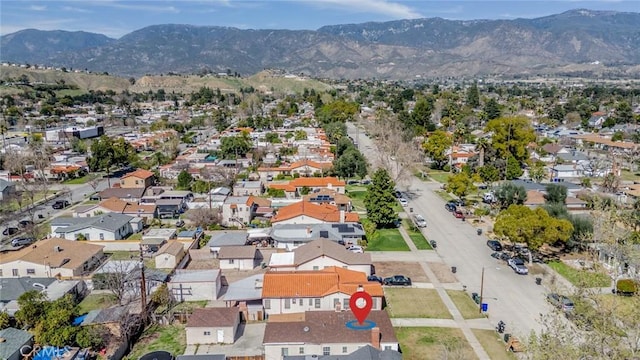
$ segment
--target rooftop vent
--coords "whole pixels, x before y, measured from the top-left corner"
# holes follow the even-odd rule
[[[54,249],[55,252],[61,252],[62,250],[63,249],[59,246],[55,246]]]
[[[311,329],[307,326],[306,325],[303,329],[304,332],[309,332],[310,330]]]

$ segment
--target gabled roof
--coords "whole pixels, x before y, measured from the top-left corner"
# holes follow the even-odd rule
[[[356,320],[351,311],[307,311],[301,320],[278,321],[279,315],[271,315],[267,323],[262,344],[287,344],[292,343],[315,344],[371,344],[371,331],[354,331],[345,326],[345,323]],[[398,343],[390,318],[385,311],[371,311],[366,319],[375,322],[380,331],[380,343]]]
[[[276,215],[272,218],[271,222],[275,223],[304,215],[326,222],[340,222],[340,211],[336,206],[328,204],[318,204],[311,202],[301,201],[299,202],[285,206],[279,209]],[[346,212],[344,222],[359,222],[359,214],[352,212]]]
[[[10,186],[13,186],[14,184],[13,182],[2,179],[0,179],[0,192],[5,191],[3,190]]]
[[[156,204],[140,205],[133,203],[128,202],[116,197],[112,197],[102,201],[98,205],[101,207],[116,213],[134,214],[138,213],[145,214],[151,214],[155,213],[156,209]]]
[[[554,143],[549,143],[542,146],[542,148],[543,150],[550,154],[556,155],[563,147],[561,145]]]
[[[294,179],[290,181],[290,185],[297,187],[305,187],[303,186],[312,187],[327,187],[330,185],[334,187],[336,186],[341,187],[346,185],[345,182],[340,180],[335,177],[319,177],[321,178],[313,177],[299,177],[301,178]]]
[[[366,345],[359,348],[355,351],[349,354],[333,355],[292,355],[284,356],[282,360],[402,360],[402,353],[391,349],[380,350],[370,345]],[[181,359],[178,356],[178,360],[189,360],[187,359]]]
[[[12,358],[15,353],[20,351],[20,348],[32,339],[33,335],[26,331],[14,328],[7,328],[0,330],[0,338],[5,339],[0,345],[0,359],[7,359]]]
[[[316,271],[270,271],[265,274],[262,293],[263,298],[323,297],[340,292],[349,295],[354,294],[360,285],[372,296],[380,297],[384,295],[382,287],[379,283],[368,282],[365,273],[336,267],[329,267],[322,270]]]
[[[143,169],[138,169],[134,171],[125,175],[120,179],[122,179],[130,177],[136,177],[142,179],[146,179],[154,176],[154,173],[150,171]]]
[[[68,233],[91,227],[108,231],[116,231],[127,224],[134,218],[128,215],[116,213],[106,213],[94,217],[84,218],[56,218],[51,221],[51,226],[59,226],[56,230],[57,233]]]
[[[332,189],[325,188],[321,188],[320,191],[311,193],[303,197],[303,201],[312,202],[325,202],[325,200],[320,200],[320,197],[329,198],[331,202],[338,204],[348,204],[352,201],[347,195],[341,194],[336,191]]]
[[[250,245],[244,245],[240,246],[225,246],[221,247],[219,252],[218,259],[254,259],[256,255],[256,251],[257,251],[255,247]]]
[[[181,242],[174,240],[170,241],[169,241],[162,246],[158,251],[156,255],[157,256],[164,254],[167,254],[176,256],[180,254],[180,253],[184,251],[184,246]]]
[[[139,199],[144,195],[145,189],[143,188],[112,188],[114,187],[103,190],[99,193],[101,198],[108,198],[115,197],[123,199],[130,198]]]
[[[98,254],[102,252],[103,246],[78,241],[55,238],[48,238],[40,241],[33,245],[25,247],[17,251],[4,254],[0,257],[0,263],[8,263],[12,261],[19,260],[32,263],[43,264],[48,263],[52,268],[59,267],[70,269],[75,269],[80,266]],[[58,246],[60,251],[55,250]]]
[[[239,322],[239,307],[221,307],[219,308],[196,308],[189,317],[186,326],[187,328],[192,327],[231,327]]]
[[[294,162],[290,166],[291,169],[295,169],[297,168],[306,166],[315,168],[320,169],[330,169],[333,165],[334,164],[328,162],[322,163],[306,159],[307,160],[302,160]]]
[[[329,257],[348,265],[354,265],[371,264],[371,255],[368,253],[355,253],[346,249],[345,246],[339,244],[333,241],[326,239],[318,239],[312,241],[293,250],[294,256],[294,260],[296,267],[319,257]]]

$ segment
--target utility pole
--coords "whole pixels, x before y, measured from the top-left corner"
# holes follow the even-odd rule
[[[480,294],[479,309],[479,313],[482,314],[482,310],[483,294],[484,273],[485,268],[483,266],[481,274],[481,281]]]
[[[141,276],[141,282],[140,286],[141,290],[141,315],[143,319],[143,323],[146,322],[147,313],[146,315],[147,308],[146,310],[147,303],[146,298],[146,285],[145,270],[142,244],[140,244],[139,249],[140,264]]]

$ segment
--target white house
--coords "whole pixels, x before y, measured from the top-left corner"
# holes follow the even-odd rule
[[[156,269],[174,269],[182,259],[185,255],[184,246],[180,241],[173,240],[166,243],[159,249],[154,258],[155,264]]]
[[[191,270],[177,269],[175,274],[168,283],[168,287],[174,299],[178,301],[208,301],[217,300],[221,287],[221,273],[220,269]]]
[[[331,267],[337,267],[365,273],[367,276],[371,275],[372,265],[371,257],[370,253],[355,253],[348,250],[343,246],[334,241],[326,239],[316,239],[295,249],[291,252],[279,253],[272,254],[270,258],[269,267],[272,271],[315,271]]]
[[[384,294],[381,284],[374,282],[368,282],[365,273],[335,267],[331,267],[320,270],[291,272],[279,271],[269,271],[264,276],[262,291],[263,306],[267,315],[294,313],[309,311],[338,310],[349,310],[349,301],[352,294],[361,288],[372,296],[372,309],[381,311],[382,307]]]
[[[552,178],[557,179],[571,179],[580,178],[584,177],[584,167],[580,164],[569,164],[565,165],[557,165],[553,166],[551,170],[552,174]]]
[[[91,241],[102,240],[120,240],[124,239],[134,232],[142,230],[143,219],[122,214],[112,213],[108,213],[89,218],[74,218],[60,217],[56,218],[51,221],[51,235],[69,240],[76,240],[80,238]]]
[[[240,321],[239,307],[226,307],[224,308],[201,308],[195,309],[189,317],[185,328],[187,345],[212,344],[234,344],[236,332]]]
[[[220,269],[252,270],[257,264],[256,264],[259,258],[259,253],[255,247],[250,245],[246,245],[242,246],[225,246],[221,247],[218,254],[218,258],[220,261]]]
[[[380,350],[388,351],[389,350],[398,351],[399,345],[392,326],[391,321],[385,311],[372,310],[366,318],[377,325],[369,330],[355,331],[344,325],[351,322],[357,322],[350,311],[306,311],[297,319],[290,317],[282,319],[277,315],[270,317],[265,329],[263,341],[265,353],[265,360],[279,360],[288,355],[320,356],[325,355],[348,355],[368,345]]]

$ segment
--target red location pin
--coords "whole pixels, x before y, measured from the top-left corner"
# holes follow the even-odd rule
[[[362,325],[371,311],[373,303],[371,295],[364,291],[357,291],[352,294],[349,302],[351,311],[357,319],[359,324]]]

